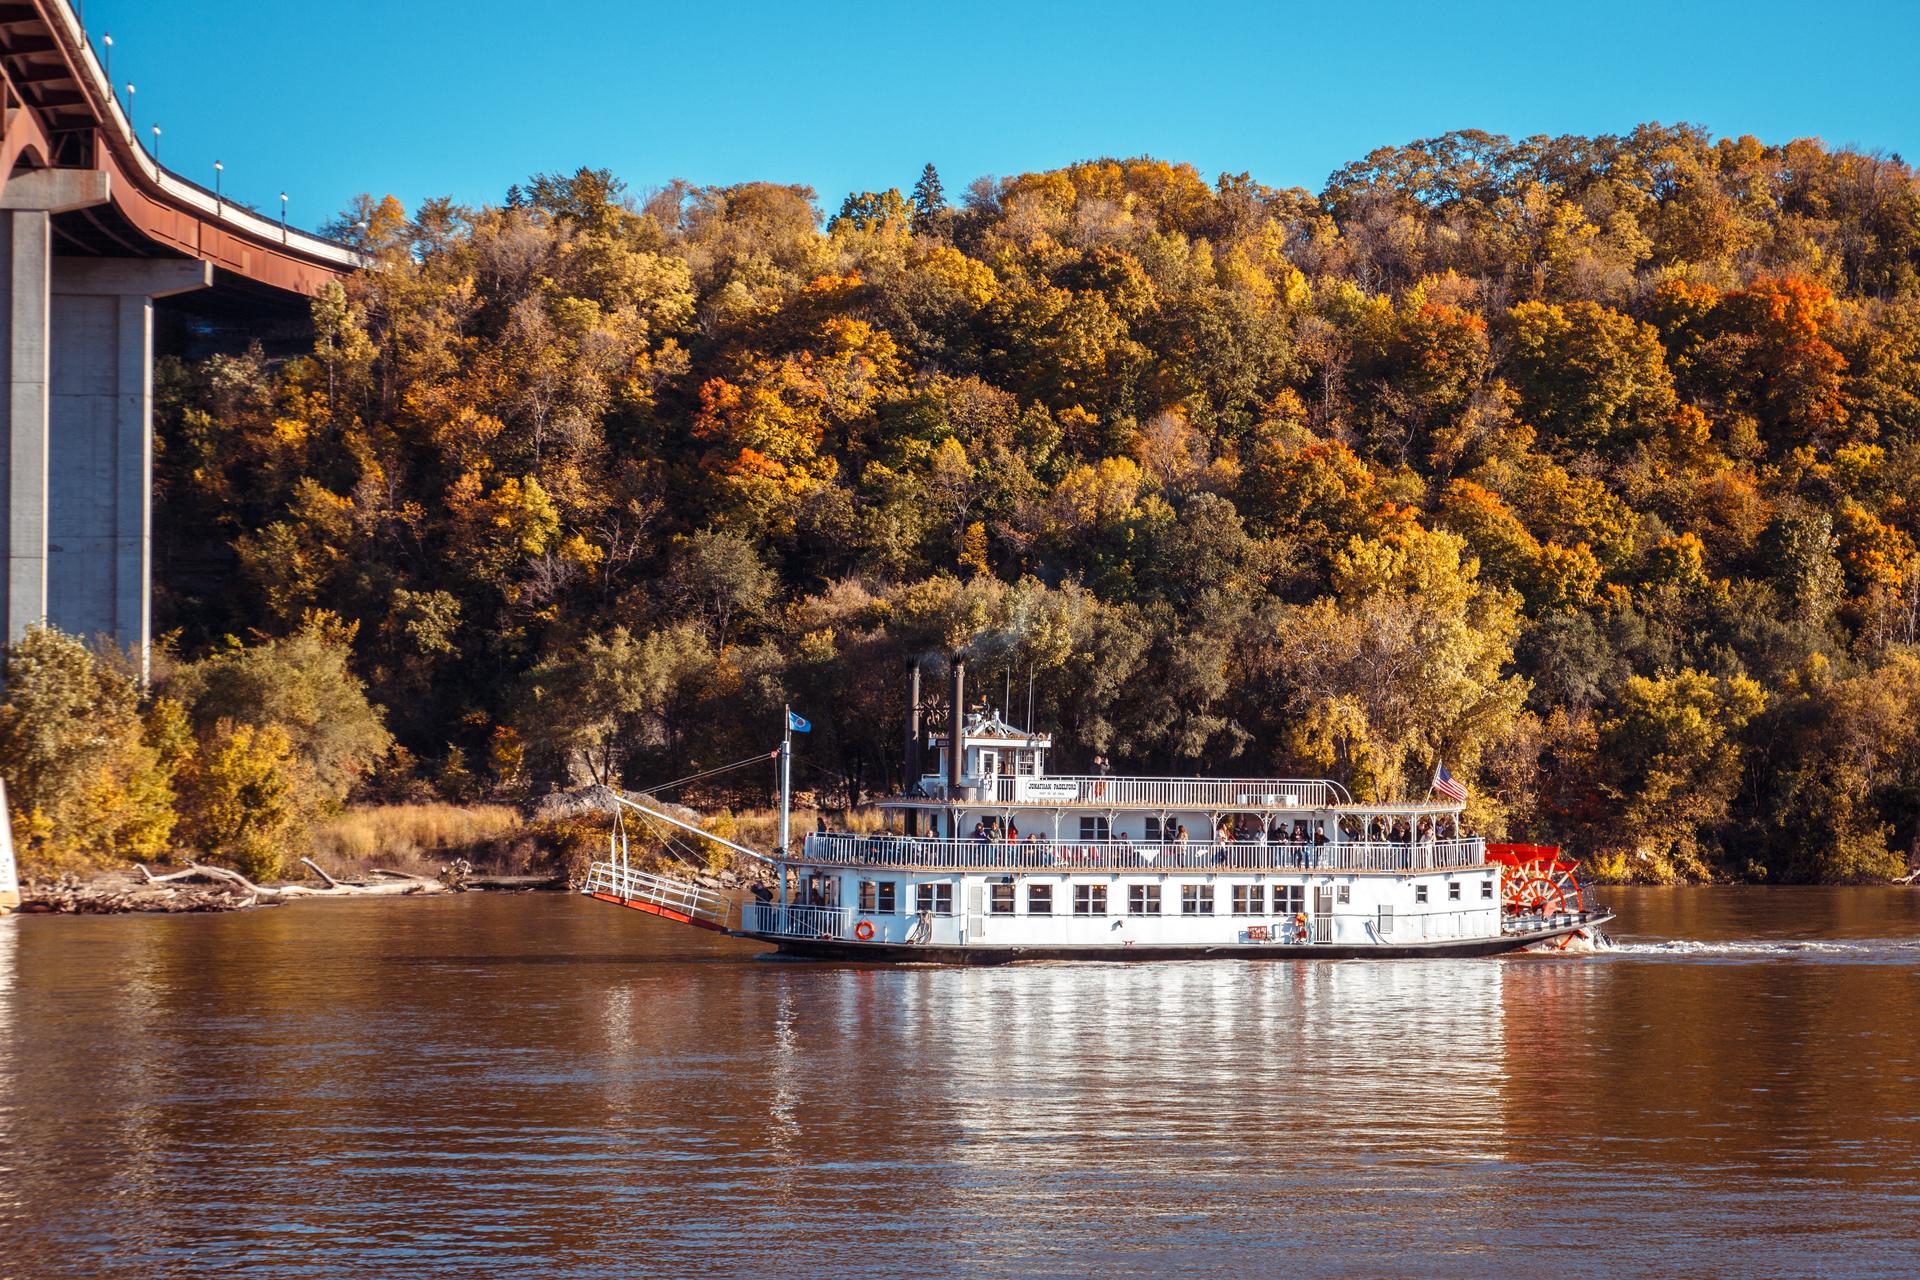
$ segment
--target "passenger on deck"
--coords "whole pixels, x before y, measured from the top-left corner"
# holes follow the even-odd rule
[[[1020,837],[1016,822],[1010,821],[1007,828],[1006,836],[1006,840],[1010,842],[1017,842]]]
[[[977,822],[970,838],[975,842],[984,843],[990,842],[991,836],[986,822],[984,818]]]

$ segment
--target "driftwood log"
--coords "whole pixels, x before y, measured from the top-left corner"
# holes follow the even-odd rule
[[[428,894],[450,892],[452,888],[438,879],[376,868],[373,874],[388,878],[376,881],[341,881],[332,876],[311,859],[303,857],[300,861],[315,872],[324,883],[320,886],[294,884],[264,887],[229,869],[190,862],[186,870],[157,876],[143,864],[135,864],[147,884],[164,884],[198,880],[214,882],[236,888],[258,903],[275,903],[306,897],[334,896]]]
[[[566,873],[520,876],[476,875],[464,858],[441,870],[438,878],[377,867],[361,878],[336,877],[311,858],[302,858],[301,862],[319,883],[261,885],[230,869],[190,861],[184,869],[162,872],[137,863],[130,872],[110,872],[83,878],[69,874],[24,885],[20,911],[32,913],[93,914],[135,912],[173,913],[227,911],[314,897],[430,895],[480,889],[522,890],[566,887]]]
[[[180,913],[230,911],[255,905],[255,897],[227,883],[191,884],[178,882],[182,877],[163,877],[145,884],[126,874],[84,879],[68,874],[49,880],[28,881],[23,887],[21,908],[22,913],[113,914],[132,912]]]

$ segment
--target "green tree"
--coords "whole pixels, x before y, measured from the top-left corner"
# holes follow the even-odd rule
[[[742,535],[726,531],[703,530],[688,536],[680,543],[677,559],[665,583],[669,600],[688,616],[703,624],[715,648],[724,648],[738,627],[753,625],[773,597],[778,585],[775,577],[762,561],[754,543]]]
[[[1606,771],[1602,789],[1613,805],[1602,849],[1626,858],[1632,874],[1659,882],[1711,878],[1724,870],[1719,838],[1740,782],[1743,729],[1766,705],[1766,695],[1757,683],[1745,677],[1716,678],[1690,669],[1671,676],[1628,678],[1615,711],[1600,724],[1597,762]]]
[[[941,228],[947,204],[941,179],[934,165],[930,161],[924,167],[912,190],[911,196],[914,230],[924,233],[937,233]]]
[[[693,728],[687,717],[701,684],[714,673],[714,652],[699,627],[682,625],[635,637],[621,626],[604,636],[593,636],[544,658],[525,676],[514,715],[515,727],[536,754],[556,762],[566,775],[577,769],[595,782],[612,785],[621,780],[640,753],[652,747],[672,761],[678,759],[677,741]]]

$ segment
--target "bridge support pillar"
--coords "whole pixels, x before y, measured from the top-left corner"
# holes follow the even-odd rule
[[[49,292],[50,367],[48,409],[47,618],[53,626],[85,638],[105,635],[136,654],[145,673],[150,630],[152,299],[210,286],[212,265],[196,260],[55,258]]]

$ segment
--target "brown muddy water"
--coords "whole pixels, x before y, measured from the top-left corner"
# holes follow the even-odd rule
[[[1611,891],[1622,947],[1602,956],[1450,961],[1032,965],[988,970],[862,968],[758,959],[755,948],[562,894],[308,904],[222,916],[16,919],[0,922],[0,1274],[13,1276],[506,1277],[722,1276],[1914,1276],[1920,1273],[1920,891],[1778,890]]]

